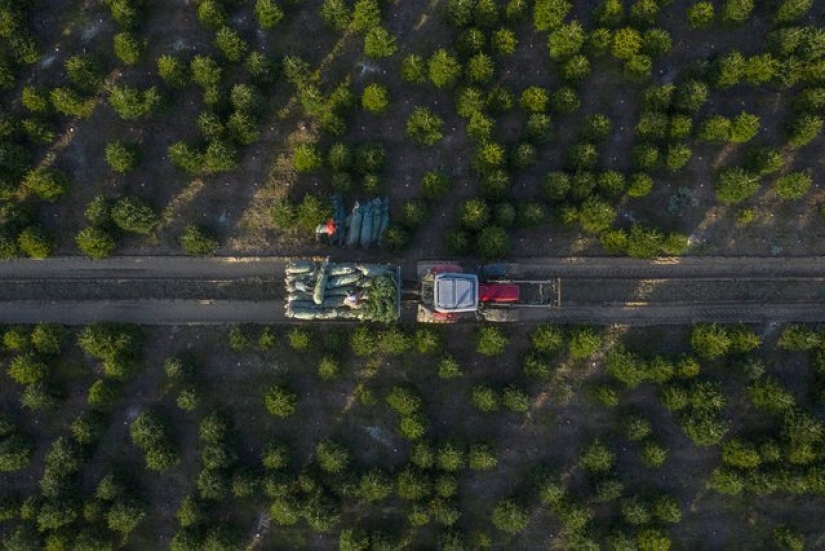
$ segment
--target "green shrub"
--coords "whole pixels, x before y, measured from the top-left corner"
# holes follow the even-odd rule
[[[99,228],[83,228],[75,237],[75,242],[82,253],[91,258],[97,260],[111,256],[117,248],[117,241],[110,232]]]
[[[368,30],[364,37],[364,53],[367,57],[376,58],[384,58],[392,56],[397,50],[396,38],[386,29],[380,26],[374,26]]]
[[[497,356],[502,354],[507,345],[509,340],[502,330],[497,327],[487,325],[480,328],[477,333],[477,345],[476,349],[478,353],[487,356]]]
[[[269,30],[275,27],[284,17],[284,13],[275,0],[256,0],[255,7],[255,13],[260,29]]]
[[[387,396],[386,401],[389,406],[400,415],[404,416],[412,414],[419,410],[422,404],[422,400],[419,394],[411,388],[402,386],[395,386]]]
[[[119,141],[108,143],[105,150],[105,155],[107,163],[112,170],[119,173],[126,173],[131,171],[135,168],[139,161],[139,153],[134,144],[129,144]]]
[[[501,401],[504,407],[512,412],[523,413],[528,411],[530,406],[530,399],[528,394],[523,390],[513,385],[509,385],[503,389],[501,396]]]
[[[610,228],[616,217],[616,211],[610,204],[596,197],[592,197],[583,203],[579,212],[578,218],[583,230],[589,233],[593,233],[597,234],[605,231]]]
[[[527,509],[522,506],[516,501],[508,498],[500,501],[495,507],[493,511],[492,518],[493,525],[498,529],[509,534],[517,534],[523,531],[526,527],[529,521],[529,515]]]
[[[111,217],[114,223],[121,229],[128,232],[144,235],[148,235],[152,232],[159,221],[156,213],[150,206],[140,199],[132,197],[127,197],[116,202],[113,206],[111,212]]]
[[[514,53],[518,43],[515,33],[511,29],[502,28],[493,32],[491,42],[492,50],[496,53],[502,55],[511,55]]]
[[[771,411],[786,411],[794,407],[795,403],[793,395],[784,388],[782,384],[772,378],[764,377],[753,382],[746,390],[746,395],[756,408]]]
[[[447,472],[456,472],[464,468],[465,464],[465,454],[462,448],[455,443],[451,442],[447,442],[439,447],[435,455],[435,465],[437,469]]]
[[[425,416],[420,412],[415,412],[409,415],[402,416],[399,422],[399,433],[407,439],[413,441],[422,438],[426,432],[428,424]]]
[[[821,132],[824,122],[822,117],[810,114],[802,114],[795,117],[788,126],[788,144],[791,148],[796,149],[806,145],[813,141]]]
[[[438,88],[444,88],[453,85],[457,80],[461,70],[461,67],[458,61],[443,48],[436,51],[430,58],[427,65],[429,78],[432,83]]]
[[[451,187],[451,181],[447,176],[433,171],[428,171],[423,177],[421,183],[421,191],[424,199],[436,201],[444,197]]]
[[[404,81],[409,83],[420,84],[427,81],[429,73],[429,65],[420,55],[411,54],[403,59],[401,65],[401,76]]]
[[[361,101],[362,108],[366,111],[374,113],[381,113],[385,111],[389,105],[389,95],[386,88],[378,84],[374,83],[367,86],[363,91]],[[335,168],[340,170],[346,167],[337,166]]]
[[[479,385],[472,388],[471,400],[474,406],[479,410],[483,412],[494,412],[500,410],[500,398],[498,392],[493,388],[487,385]]]
[[[344,472],[350,461],[350,457],[348,452],[342,445],[326,440],[319,443],[316,447],[316,458],[321,469],[325,472],[332,474],[338,474]]]
[[[51,233],[46,230],[36,226],[29,226],[18,235],[17,244],[21,252],[30,257],[36,259],[44,259],[50,255],[53,247],[53,238]]]
[[[203,256],[213,255],[219,244],[210,231],[201,226],[191,224],[186,226],[179,239],[181,245],[186,253],[190,255]]]
[[[488,226],[479,233],[476,238],[476,253],[483,259],[489,261],[504,258],[507,254],[510,247],[510,241],[508,233],[503,228],[496,226]]]
[[[457,378],[463,375],[460,365],[454,357],[448,355],[441,359],[438,364],[438,376],[443,379]]]
[[[569,349],[571,357],[576,360],[584,360],[596,353],[602,344],[601,336],[592,328],[584,327],[574,328],[571,333],[569,341]]]
[[[758,175],[754,175],[741,168],[736,167],[723,170],[718,176],[716,180],[716,197],[720,202],[728,204],[734,204],[739,203],[747,199],[756,194],[760,187],[760,180]]]
[[[133,65],[139,62],[143,52],[144,46],[138,38],[133,34],[129,32],[122,32],[115,35],[113,40],[114,52],[117,58],[127,65]]]
[[[668,450],[659,444],[651,440],[647,440],[643,444],[639,452],[640,459],[644,465],[650,468],[658,468],[663,465],[667,458]]]
[[[319,377],[323,380],[331,380],[337,378],[340,373],[340,365],[336,358],[332,356],[324,356],[320,361],[317,370]]]
[[[422,107],[417,107],[406,121],[406,134],[416,144],[422,146],[432,146],[439,142],[442,138],[443,120],[430,110]]]
[[[293,166],[297,172],[312,172],[321,168],[322,164],[322,157],[315,144],[309,143],[298,144],[294,151]]]
[[[173,88],[183,88],[189,83],[190,77],[188,67],[178,58],[168,54],[160,56],[157,61],[158,76],[169,86]]]
[[[318,224],[324,222],[330,218],[332,214],[330,202],[318,196],[310,194],[306,194],[298,205],[295,212],[296,216],[296,226],[303,231],[308,233],[313,231]]]
[[[264,395],[264,401],[267,411],[274,416],[283,418],[291,416],[295,412],[298,402],[297,395],[293,392],[285,387],[281,386],[274,386]]]
[[[801,199],[810,189],[812,185],[812,179],[807,173],[801,172],[793,172],[782,176],[775,180],[773,186],[776,194],[781,200],[789,201]]]
[[[603,473],[609,471],[613,466],[615,462],[615,454],[603,443],[597,439],[585,447],[579,459],[579,463],[583,469],[595,473]]]
[[[712,2],[702,1],[691,6],[687,11],[687,19],[690,26],[695,29],[699,28],[703,28],[709,25],[713,20],[715,16],[715,11]]]
[[[36,355],[31,353],[15,356],[10,363],[8,371],[9,376],[18,383],[28,385],[43,380],[48,375],[50,371],[47,365],[38,359]]]
[[[155,110],[160,101],[160,97],[155,87],[148,88],[142,91],[133,87],[122,85],[113,85],[110,89],[110,94],[108,100],[111,106],[121,119],[129,121],[145,118]]]
[[[523,371],[529,378],[544,381],[549,380],[551,373],[551,366],[545,358],[537,354],[530,354],[525,358],[523,366]]]
[[[312,339],[310,331],[303,327],[293,327],[289,332],[287,336],[287,341],[292,349],[298,351],[304,351],[308,349],[312,343]]]
[[[37,168],[28,172],[23,179],[22,185],[25,190],[36,195],[41,199],[46,201],[53,202],[65,194],[69,187],[70,180],[68,176],[63,172],[57,169],[51,168]]]
[[[374,503],[382,500],[389,496],[393,490],[393,486],[392,481],[386,472],[377,468],[373,468],[362,476],[358,484],[357,491],[359,498],[369,503]]]
[[[533,26],[535,30],[540,32],[545,31],[559,27],[562,23],[572,7],[571,3],[567,0],[536,0],[533,11]]]
[[[726,0],[723,5],[720,11],[720,17],[723,23],[730,25],[740,25],[748,20],[754,7],[754,0]]]

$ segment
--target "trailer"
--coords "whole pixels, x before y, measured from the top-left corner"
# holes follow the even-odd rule
[[[482,320],[492,322],[514,322],[519,320],[519,312],[524,309],[537,308],[558,308],[561,301],[561,283],[559,278],[533,277],[528,274],[522,274],[518,264],[491,264],[469,269],[454,263],[427,262],[418,264],[416,272],[420,283],[420,301],[417,308],[417,321],[423,323],[454,323],[464,320]]]
[[[401,286],[400,267],[392,265],[359,263],[334,263],[327,259],[297,260],[289,262],[285,271],[285,317],[298,320],[369,321],[390,323],[399,320],[401,312]]]

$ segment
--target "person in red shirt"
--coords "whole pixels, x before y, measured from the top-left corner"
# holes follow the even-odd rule
[[[336,225],[333,218],[330,218],[327,222],[323,224],[319,224],[316,228],[315,232],[316,236],[316,240],[320,240],[322,236],[327,236],[327,239],[331,242],[334,235],[336,231]]]

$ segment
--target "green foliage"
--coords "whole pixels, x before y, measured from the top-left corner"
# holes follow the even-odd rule
[[[29,439],[23,435],[18,433],[13,433],[8,435],[4,435],[0,440],[0,472],[13,472],[21,470],[27,467],[30,463],[33,451],[32,445]]]
[[[338,474],[344,472],[350,462],[350,456],[348,451],[341,445],[328,440],[319,443],[316,447],[316,459],[321,469],[325,472],[332,474]]]
[[[155,87],[148,88],[142,91],[136,88],[124,85],[112,85],[109,90],[109,95],[108,102],[121,119],[129,121],[136,120],[149,116],[157,107],[160,101],[160,96]]]
[[[53,238],[51,233],[37,226],[29,226],[18,235],[17,244],[21,252],[30,257],[36,259],[44,259],[50,255],[53,247]]]
[[[570,57],[578,53],[582,48],[584,44],[586,36],[585,30],[579,22],[575,20],[569,23],[559,26],[549,33],[548,40],[548,47],[550,58],[557,60],[562,60]]]
[[[545,31],[554,29],[560,26],[571,9],[572,6],[569,0],[536,0],[533,10],[533,26],[536,31]]]
[[[760,180],[758,175],[752,174],[741,168],[736,167],[723,170],[719,174],[716,179],[716,197],[720,202],[728,204],[734,204],[742,202],[757,193],[760,187]]]
[[[419,410],[422,404],[422,400],[418,392],[409,387],[401,386],[395,386],[387,396],[386,401],[389,406],[400,415],[404,416],[412,414]]]
[[[588,358],[594,354],[601,347],[602,343],[601,337],[593,328],[587,327],[577,327],[571,331],[569,341],[569,350],[571,358],[575,360],[583,360]]]
[[[340,373],[340,365],[336,358],[332,356],[324,356],[320,361],[317,370],[319,377],[323,380],[331,380],[337,378]]]
[[[406,121],[406,134],[412,141],[421,146],[432,146],[439,142],[442,138],[443,120],[430,110],[423,107],[417,107]]]
[[[203,256],[213,255],[218,245],[217,241],[209,230],[201,226],[191,224],[186,226],[179,239],[181,245],[186,253],[190,255]]]
[[[795,403],[793,395],[788,391],[784,387],[781,383],[774,379],[769,377],[763,377],[753,382],[746,390],[746,395],[757,409],[780,412],[789,410],[794,407]]]
[[[102,71],[96,60],[89,56],[81,55],[76,55],[69,58],[65,61],[66,74],[78,90],[87,94],[92,94],[97,91],[103,81]],[[48,107],[44,93],[33,87],[28,87],[23,89],[23,104],[32,111],[41,112],[47,111]],[[117,38],[120,34],[115,36],[115,43],[117,48]]]
[[[690,26],[695,29],[699,28],[703,28],[709,25],[713,20],[715,16],[715,10],[712,2],[702,1],[694,4],[687,11],[687,19]]]
[[[478,385],[472,388],[471,400],[474,406],[479,410],[486,413],[498,411],[500,408],[500,398],[498,392],[493,388],[487,385]]]
[[[366,111],[374,113],[381,113],[385,111],[389,105],[389,95],[386,88],[378,84],[374,83],[367,86],[363,91],[361,101],[362,108]],[[345,167],[337,166],[333,168],[342,169]]]
[[[249,48],[248,44],[241,37],[237,31],[227,26],[223,26],[217,32],[215,36],[215,44],[227,60],[233,63],[239,63]]]
[[[114,35],[113,42],[114,52],[117,58],[127,65],[133,65],[139,62],[144,48],[137,36],[129,32],[122,32]]]
[[[448,355],[442,358],[438,363],[438,376],[442,379],[448,379],[461,377],[463,375],[460,364],[458,362],[454,357]]]
[[[506,498],[498,502],[493,511],[492,516],[493,525],[498,529],[509,534],[517,534],[523,531],[526,527],[529,521],[529,515],[527,509],[515,500],[510,498]]]
[[[777,526],[772,532],[771,536],[772,542],[777,548],[786,551],[803,551],[805,548],[805,539],[804,535],[786,526]],[[787,0],[783,6],[790,4]],[[807,6],[810,7],[810,1]],[[796,2],[797,6],[800,3]]]
[[[593,473],[603,473],[609,471],[613,466],[615,462],[615,453],[599,440],[597,439],[584,448],[579,458],[579,463],[583,469]]]
[[[638,55],[641,49],[643,42],[642,37],[638,30],[631,27],[624,27],[616,30],[613,36],[612,55],[616,58],[622,60],[629,60]]]
[[[158,223],[158,216],[152,208],[141,199],[132,197],[127,197],[120,200],[113,205],[111,212],[112,221],[123,231],[144,235],[150,234]]]
[[[52,105],[57,112],[70,117],[87,118],[91,115],[94,110],[95,104],[94,99],[89,98],[85,98],[70,88],[53,88],[50,93],[50,98]]]
[[[296,227],[306,233],[311,233],[319,223],[325,222],[332,216],[331,206],[328,201],[316,195],[306,194],[296,208]]]
[[[70,181],[68,175],[56,168],[50,168],[38,167],[28,172],[25,177],[22,183],[23,188],[41,199],[52,203],[65,194],[69,187]]]
[[[429,65],[420,55],[411,54],[403,59],[401,65],[401,76],[404,81],[409,83],[420,84],[426,82],[429,77]]]
[[[438,88],[445,88],[451,86],[456,82],[461,71],[461,67],[458,61],[448,52],[443,48],[436,51],[430,58],[427,65],[428,76],[431,82]]]
[[[119,173],[127,173],[133,170],[139,162],[140,158],[139,151],[134,144],[119,141],[108,143],[105,150],[105,156],[107,163],[112,170]]]
[[[168,420],[156,411],[152,410],[145,410],[130,424],[130,433],[134,444],[144,452],[147,468],[156,471],[163,471],[179,463],[179,454],[172,440]]]
[[[503,55],[513,55],[518,44],[518,41],[513,31],[502,27],[494,32],[491,39],[491,45],[494,52]]]
[[[610,228],[616,217],[615,209],[608,203],[596,197],[591,197],[583,203],[579,212],[578,219],[584,231],[596,234],[603,232]]]
[[[38,359],[37,355],[33,353],[26,353],[14,357],[10,363],[8,371],[9,376],[18,383],[28,385],[42,380],[46,378],[50,371],[47,365]]]
[[[296,409],[298,401],[297,395],[289,389],[283,386],[274,386],[264,395],[264,403],[268,412],[275,417],[285,418],[293,415]]]
[[[728,25],[739,25],[748,20],[754,7],[754,0],[725,0],[719,13],[722,22]]]
[[[396,38],[386,28],[379,26],[374,26],[369,29],[365,35],[364,40],[364,52],[367,57],[376,58],[384,58],[392,56],[398,49],[396,42]]]
[[[305,327],[296,326],[291,329],[287,335],[287,340],[291,349],[298,351],[304,351],[308,349],[312,343],[311,332]]]
[[[158,76],[169,86],[173,88],[184,88],[189,82],[190,78],[189,69],[183,61],[174,56],[166,54],[161,56],[157,59],[157,64]]]
[[[116,501],[109,510],[106,516],[107,526],[112,530],[120,533],[124,540],[128,539],[129,535],[140,523],[146,515],[145,511],[142,505],[134,500],[126,500],[124,501]]]
[[[818,333],[814,330],[803,325],[795,324],[785,326],[777,342],[777,346],[782,349],[792,351],[807,351],[812,350],[821,345],[821,339]]]
[[[663,465],[667,458],[668,450],[653,440],[648,440],[643,443],[639,453],[640,461],[646,466],[650,468],[659,468]]]
[[[785,201],[791,201],[798,200],[805,196],[810,189],[813,183],[811,176],[803,172],[792,172],[777,178],[773,183],[774,190],[778,198]]]
[[[487,356],[497,356],[503,353],[508,343],[509,339],[500,328],[494,326],[486,325],[477,330],[477,344],[476,349],[478,353]]]
[[[293,166],[297,172],[312,172],[318,170],[322,166],[323,160],[320,152],[315,144],[309,143],[302,143],[297,146],[294,151]]]
[[[284,13],[275,0],[256,0],[255,7],[255,14],[260,28],[266,30],[271,30],[283,19]]]
[[[422,177],[421,184],[421,190],[422,194],[425,199],[435,201],[440,199],[445,196],[450,189],[452,182],[447,176],[437,172],[429,171]]]
[[[822,117],[810,114],[802,114],[795,117],[788,126],[788,144],[791,148],[796,149],[804,146],[810,143],[820,134],[825,123]]]

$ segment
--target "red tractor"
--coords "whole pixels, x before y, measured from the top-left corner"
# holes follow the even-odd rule
[[[508,322],[517,321],[519,308],[542,307],[558,307],[559,290],[558,279],[514,279],[512,275],[518,272],[518,265],[484,265],[474,272],[465,271],[461,266],[454,264],[420,263],[417,269],[420,283],[420,300],[417,317],[419,322],[430,323],[453,323],[468,317],[497,322]]]

